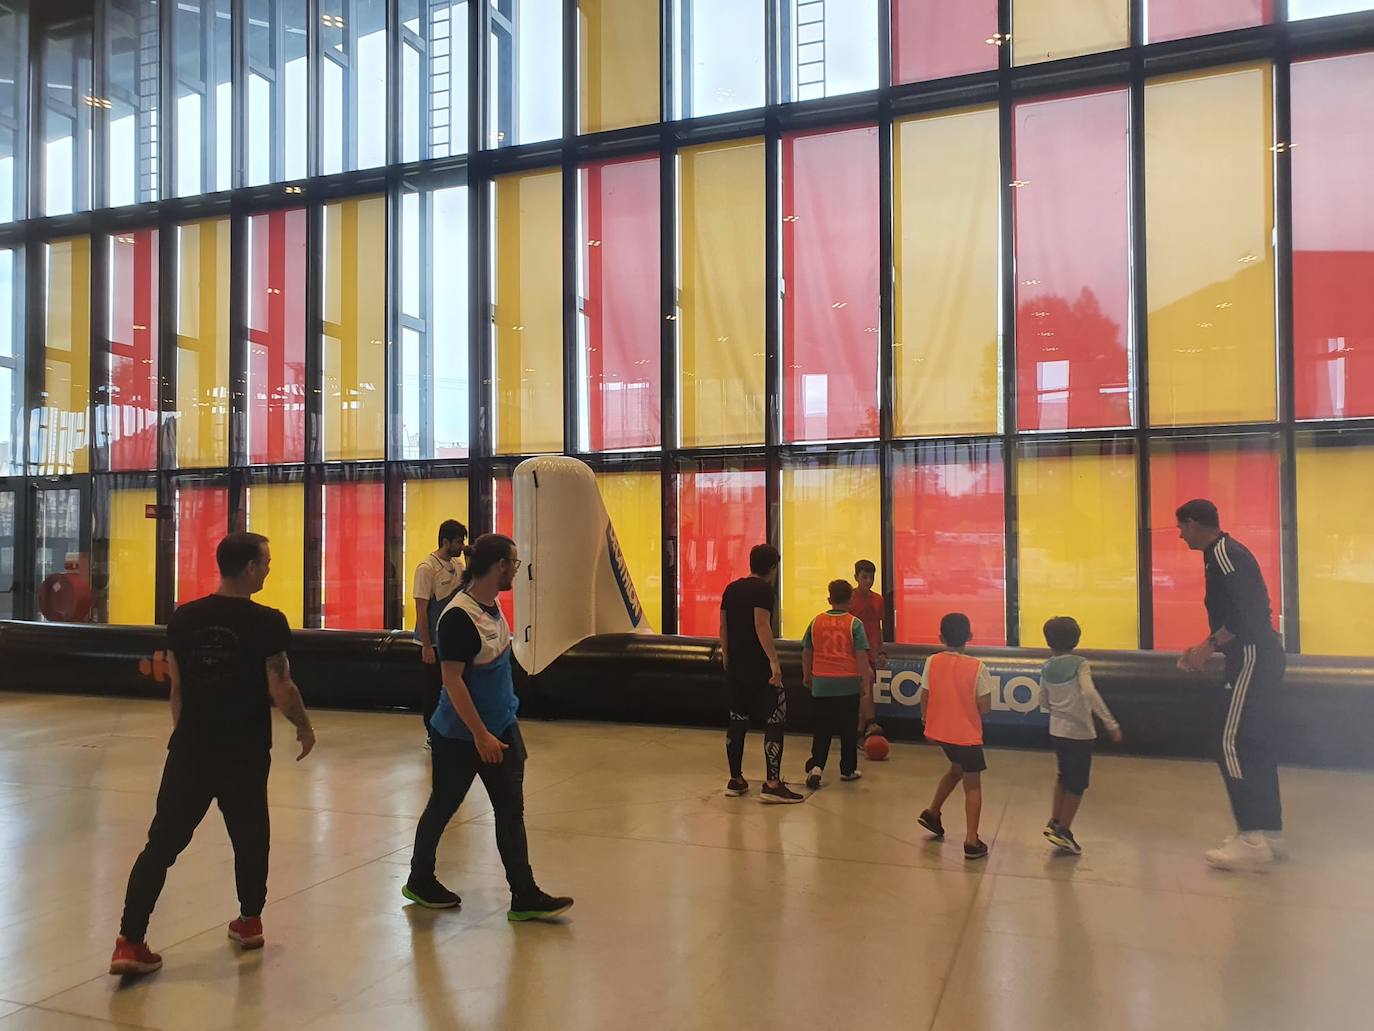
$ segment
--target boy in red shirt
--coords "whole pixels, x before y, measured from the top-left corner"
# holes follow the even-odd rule
[[[940,638],[947,648],[926,660],[922,686],[918,694],[921,703],[927,741],[940,744],[951,765],[938,784],[930,807],[921,813],[917,822],[937,838],[945,836],[940,814],[943,805],[958,784],[963,784],[966,816],[965,857],[968,861],[987,857],[990,848],[977,836],[981,810],[981,772],[986,769],[983,747],[982,717],[991,709],[993,683],[984,663],[964,653],[972,634],[970,619],[963,613],[948,613],[941,619]]]
[[[849,613],[859,619],[867,636],[869,665],[873,674],[886,663],[886,654],[882,649],[882,625],[885,608],[882,596],[872,590],[876,575],[876,567],[872,561],[865,559],[856,562],[854,567],[857,586],[853,593],[849,606]],[[881,733],[882,729],[875,721],[874,703],[870,680],[860,697],[859,731],[865,737],[873,733]]]

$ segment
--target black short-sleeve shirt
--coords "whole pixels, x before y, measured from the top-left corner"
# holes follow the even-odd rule
[[[266,670],[267,657],[287,652],[291,641],[290,629],[282,612],[246,599],[214,594],[177,608],[167,627],[170,648],[176,659],[180,677],[182,700],[181,715],[168,747],[191,748],[215,752],[271,748],[271,703]]]
[[[775,604],[774,590],[771,584],[757,577],[751,576],[736,580],[728,586],[722,596],[721,609],[725,615],[727,634],[727,662],[732,673],[767,676],[771,670],[769,660],[760,643],[754,621],[754,609],[762,609],[772,614]]]
[[[453,604],[443,612],[438,624],[438,653],[441,660],[471,664],[481,651],[482,641],[478,630],[468,612]],[[499,606],[482,606],[487,613],[495,617],[500,615]]]

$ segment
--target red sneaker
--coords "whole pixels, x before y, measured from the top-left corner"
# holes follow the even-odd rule
[[[243,950],[252,950],[262,948],[264,944],[263,924],[260,917],[245,917],[241,916],[228,924],[228,937],[239,944]]]
[[[110,974],[123,976],[147,974],[159,970],[162,965],[162,957],[150,950],[144,942],[130,942],[121,935],[117,937],[109,969]]]

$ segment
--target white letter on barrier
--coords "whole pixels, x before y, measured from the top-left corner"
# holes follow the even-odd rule
[[[1005,707],[1020,713],[1029,713],[1039,708],[1039,685],[1037,681],[1027,676],[1017,676],[1008,680],[1003,690],[1005,703]],[[1017,690],[1020,686],[1026,688],[1026,697],[1023,701],[1017,697]]]

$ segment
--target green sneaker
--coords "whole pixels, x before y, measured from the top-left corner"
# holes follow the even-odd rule
[[[551,896],[541,890],[537,889],[526,897],[514,898],[508,916],[509,921],[518,922],[553,919],[567,912],[574,904],[572,897],[557,897]]]
[[[458,907],[461,903],[461,898],[438,882],[437,878],[431,877],[426,881],[409,880],[402,890],[403,896],[408,900],[422,907],[432,909],[444,909]]]

